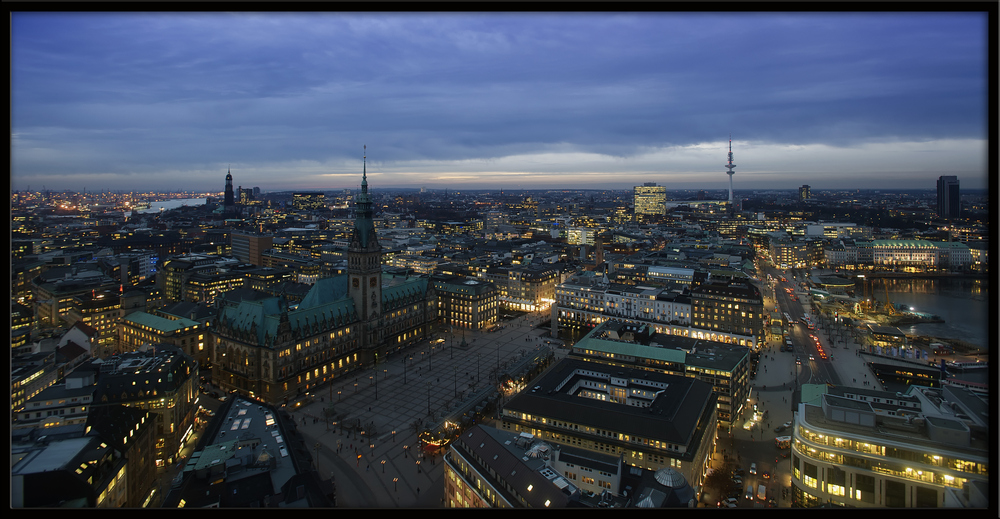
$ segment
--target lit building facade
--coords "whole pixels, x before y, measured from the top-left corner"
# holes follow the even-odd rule
[[[78,295],[73,298],[65,321],[71,326],[78,322],[88,325],[96,331],[95,344],[91,344],[93,352],[103,354],[113,349],[117,334],[117,326],[121,313],[121,295],[116,291],[105,290],[99,293],[95,291]]]
[[[524,389],[504,406],[500,417],[503,430],[530,434],[542,440],[614,456],[621,456],[625,465],[651,470],[674,468],[696,489],[703,483],[710,454],[714,451],[717,425],[716,396],[708,383],[693,378],[633,369],[628,369],[575,359],[565,359],[545,373],[534,389]]]
[[[707,283],[699,285],[691,290],[692,327],[709,331],[736,335],[745,338],[738,343],[747,346],[754,346],[763,340],[765,316],[762,296],[756,286],[747,282],[734,281],[726,283]]]
[[[750,391],[750,349],[745,346],[675,335],[658,334],[647,327],[618,322],[607,322],[589,333],[573,345],[570,356],[613,366],[691,377],[711,384],[717,399],[718,425],[731,426],[745,404]]]
[[[457,276],[433,276],[433,285],[438,295],[438,317],[443,325],[452,327],[479,330],[487,329],[497,323],[500,305],[499,294],[494,284],[479,280]]]
[[[875,508],[978,508],[986,506],[993,489],[989,481],[989,462],[988,403],[965,389],[910,386],[906,393],[841,391],[837,394],[823,394],[813,403],[800,403],[795,417],[791,457],[793,507],[831,506]]]
[[[637,219],[644,215],[655,216],[661,216],[665,214],[666,210],[666,186],[658,186],[654,183],[645,183],[643,186],[634,186],[634,213]]]
[[[273,244],[273,236],[269,235],[263,235],[252,233],[245,233],[235,232],[230,235],[231,243],[231,254],[243,263],[248,263],[259,266],[263,266],[262,253],[272,248]]]
[[[603,322],[613,319],[647,323],[654,327],[672,325],[681,328],[690,326],[691,306],[690,297],[662,288],[615,284],[593,283],[572,279],[556,286],[555,295],[556,314],[559,326],[578,328],[591,328]]]
[[[495,267],[486,269],[482,276],[488,281],[494,283],[500,293],[500,300],[502,305],[509,309],[521,311],[537,311],[549,309],[554,300],[555,285],[560,281],[560,274],[561,264],[548,264],[544,265],[531,265],[512,267]]]
[[[159,467],[173,463],[179,454],[184,441],[192,434],[197,406],[199,371],[197,362],[176,347],[160,344],[142,351],[113,356],[105,360],[96,383],[93,406],[102,406],[108,404],[119,404],[151,411],[155,419],[156,451],[155,464]]]
[[[151,313],[141,311],[133,312],[121,318],[118,329],[118,337],[117,352],[127,352],[136,351],[141,345],[158,344],[172,344],[202,365],[207,365],[210,359],[210,350],[207,336],[209,331],[199,322],[189,319],[155,311]]]
[[[428,277],[396,276],[382,272],[382,254],[372,218],[372,205],[364,175],[361,192],[357,197],[355,226],[348,249],[348,268],[346,274],[315,280],[313,286],[297,305],[291,305],[285,297],[266,297],[254,299],[223,300],[217,317],[210,328],[213,336],[213,381],[223,388],[276,404],[289,402],[318,386],[357,369],[386,361],[388,356],[426,339],[438,317],[437,295]]]
[[[317,210],[321,210],[326,208],[325,194],[322,192],[302,192],[298,193],[293,193],[292,205],[294,209],[306,211]]]

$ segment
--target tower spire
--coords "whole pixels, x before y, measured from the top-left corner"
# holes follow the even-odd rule
[[[732,182],[734,172],[735,164],[733,164],[732,141],[731,135],[730,133],[728,159],[728,163],[724,166],[728,169],[727,173],[729,177],[729,201],[730,207],[732,207],[733,201],[733,186]]]

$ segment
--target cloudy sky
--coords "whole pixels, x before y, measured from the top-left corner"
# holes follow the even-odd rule
[[[11,188],[221,191],[229,167],[237,185],[265,190],[357,188],[366,144],[370,186],[466,189],[602,188],[627,189],[646,181],[677,188],[727,189],[726,158],[731,133],[737,189],[793,188],[808,183],[815,189],[932,187],[939,174],[958,175],[964,188],[987,187],[988,112],[988,20],[985,13],[528,13],[133,13],[11,13]]]

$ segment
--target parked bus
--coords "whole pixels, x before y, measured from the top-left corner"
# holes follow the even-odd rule
[[[780,436],[775,438],[775,445],[780,449],[786,449],[790,448],[791,436]]]

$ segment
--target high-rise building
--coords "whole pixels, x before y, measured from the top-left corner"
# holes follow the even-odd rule
[[[664,215],[666,211],[666,190],[665,186],[658,186],[652,182],[648,182],[641,186],[634,186],[634,213],[637,217],[640,215]]]
[[[292,203],[293,207],[298,210],[321,210],[326,206],[325,199],[325,194],[322,192],[303,192],[299,193],[294,193]]]
[[[957,218],[960,214],[960,194],[959,181],[957,176],[940,176],[937,182],[937,210],[938,216],[945,218]]]
[[[799,201],[803,202],[811,198],[811,189],[809,185],[803,185],[798,189],[798,193]]]
[[[238,189],[239,199],[239,205],[244,206],[248,206],[253,204],[254,200],[253,189],[251,188],[244,188],[243,189],[241,185]]]

